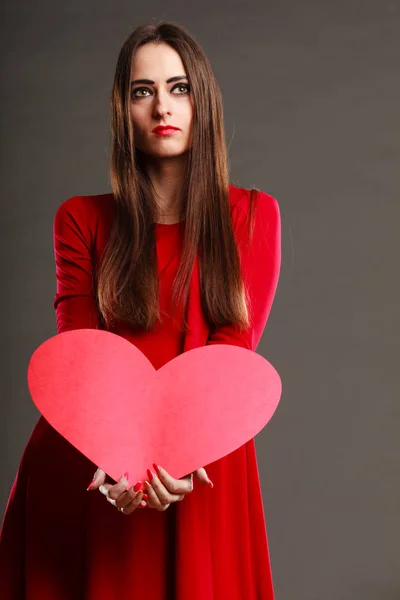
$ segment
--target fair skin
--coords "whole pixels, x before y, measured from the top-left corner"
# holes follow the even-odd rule
[[[132,61],[131,78],[131,105],[130,110],[134,133],[135,143],[146,156],[147,171],[155,190],[155,199],[159,208],[157,223],[171,224],[178,221],[187,159],[187,153],[191,146],[193,104],[186,72],[179,54],[167,44],[148,43],[138,49]],[[124,475],[116,484],[106,483],[106,473],[98,468],[88,490],[99,489],[114,506],[123,509],[123,515],[129,515],[142,505],[161,511],[167,510],[171,503],[183,500],[185,495],[193,491],[193,473],[202,484],[213,485],[203,467],[180,479],[175,479],[162,467],[157,471],[154,464],[149,473],[149,481],[144,482],[145,490],[135,491]],[[172,136],[157,136],[152,131],[157,125],[172,125],[180,129]],[[179,78],[172,82],[166,82],[171,78]],[[149,80],[144,82],[137,80]]]
[[[155,199],[160,207],[157,222],[166,223],[178,222],[188,151],[191,145],[193,106],[188,77],[179,54],[167,44],[148,43],[138,49],[133,58],[131,70],[131,86],[131,101],[130,110],[134,133],[135,144],[146,156],[147,171],[155,190]],[[153,129],[159,125],[171,125],[180,129],[171,136],[160,136],[153,133]],[[180,78],[174,81],[167,83],[170,78]],[[154,83],[141,82],[147,80]]]

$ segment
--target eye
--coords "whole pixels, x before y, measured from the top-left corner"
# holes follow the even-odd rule
[[[148,96],[142,95],[138,95],[137,92],[147,92],[151,93],[151,89],[150,91],[149,88],[145,87],[140,87],[132,90],[131,95],[132,98],[143,98]],[[182,83],[178,83],[173,87],[171,91],[175,90],[176,89],[183,88],[185,91],[185,93],[174,94],[177,95],[185,95],[190,92],[190,88],[189,84]]]
[[[181,83],[174,86],[173,90],[177,88],[184,88],[186,91],[187,94],[190,90],[190,86],[187,84]]]
[[[133,98],[146,97],[144,96],[140,96],[136,95],[136,92],[143,91],[151,91],[147,88],[141,87],[142,88],[137,88],[133,89],[131,93],[131,97]]]

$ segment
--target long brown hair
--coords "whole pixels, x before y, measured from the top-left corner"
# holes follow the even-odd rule
[[[110,112],[112,143],[110,159],[110,177],[115,208],[113,225],[96,275],[98,306],[107,329],[118,319],[149,331],[161,317],[159,305],[155,225],[156,208],[151,191],[152,187],[141,152],[135,147],[134,133],[130,116],[130,79],[132,58],[139,47],[150,42],[167,43],[179,53],[187,73],[194,105],[191,147],[188,151],[187,170],[184,183],[181,219],[185,219],[185,231],[180,264],[173,284],[172,302],[176,308],[180,302],[186,303],[195,256],[198,255],[201,299],[204,317],[210,325],[235,324],[241,329],[249,326],[248,302],[241,274],[240,263],[233,230],[228,195],[229,189],[227,152],[224,132],[223,111],[221,93],[210,64],[203,50],[182,26],[170,21],[163,21],[158,24],[146,24],[135,29],[123,44],[118,57],[110,101]],[[182,328],[186,329],[186,315],[184,311]]]

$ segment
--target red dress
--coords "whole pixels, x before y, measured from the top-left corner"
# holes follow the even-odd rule
[[[125,517],[97,491],[85,491],[97,467],[69,443],[40,416],[25,448],[9,498],[1,532],[0,555],[0,589],[3,600],[114,600],[139,598],[149,600],[272,600],[274,596],[266,531],[254,439],[222,459],[204,466],[214,485],[213,490],[194,478],[194,491],[162,513],[146,506]],[[262,191],[257,194],[253,243],[248,251],[245,247],[246,229],[244,222],[249,200],[249,190],[229,185],[229,196],[233,225],[240,254],[243,276],[249,288],[254,316],[253,326],[242,334],[232,326],[222,326],[209,331],[201,311],[197,260],[193,271],[188,308],[188,332],[185,336],[171,319],[166,318],[150,332],[136,332],[121,323],[113,331],[136,344],[157,369],[181,353],[206,344],[232,344],[255,350],[261,337],[273,302],[280,270],[280,215],[277,200]],[[73,329],[100,327],[93,294],[92,269],[97,264],[108,235],[113,212],[112,194],[70,197],[59,208],[54,219],[54,240],[57,286],[55,304],[58,333]],[[185,222],[170,225],[155,224],[160,282],[160,305],[168,311],[169,293],[178,264]]]

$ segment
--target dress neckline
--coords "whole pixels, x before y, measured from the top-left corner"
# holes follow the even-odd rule
[[[180,225],[186,221],[184,220],[181,221],[173,223],[161,223],[155,222],[154,225],[156,225],[158,227],[172,227]]]

